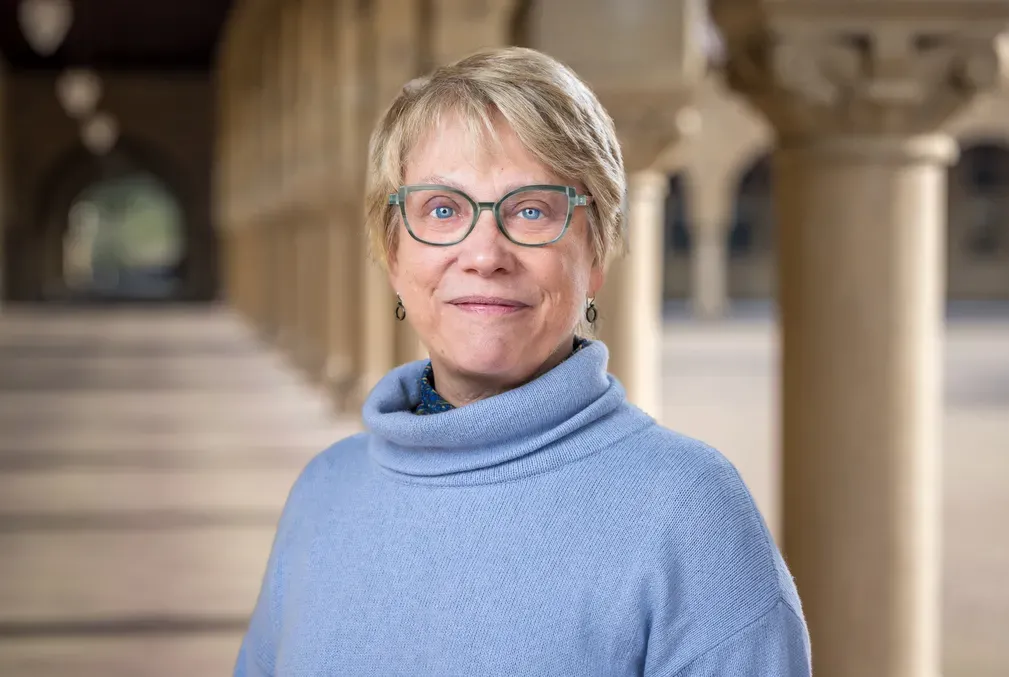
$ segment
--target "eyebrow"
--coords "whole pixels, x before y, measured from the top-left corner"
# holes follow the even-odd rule
[[[419,180],[416,184],[434,184],[447,186],[468,194],[467,189],[457,182],[440,175],[428,175]],[[521,182],[515,182],[505,185],[501,195],[505,195],[515,189],[530,185],[540,185],[544,184],[551,185],[566,185],[552,181],[523,181]]]

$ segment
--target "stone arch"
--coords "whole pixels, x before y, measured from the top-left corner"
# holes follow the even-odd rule
[[[1003,138],[973,138],[962,150],[958,161],[949,171],[947,243],[947,285],[949,299],[1009,299],[1009,143]]]
[[[753,160],[740,177],[737,184],[733,214],[728,237],[729,271],[729,294],[735,298],[767,298],[774,294],[775,238],[772,180],[771,155],[765,154]]]
[[[181,206],[172,191],[156,176],[144,171],[138,171],[123,178],[103,179],[85,189],[74,201],[70,209],[69,226],[63,239],[62,284],[58,295],[68,300],[166,300],[177,295],[185,245],[185,230]]]
[[[62,286],[63,244],[69,222],[70,208],[76,198],[89,187],[103,181],[119,179],[141,172],[151,175],[163,184],[181,208],[185,246],[180,267],[182,282],[173,300],[210,299],[215,291],[208,288],[207,280],[215,280],[216,270],[198,270],[190,264],[197,257],[207,268],[213,268],[216,245],[214,234],[200,214],[201,208],[192,178],[179,170],[166,154],[139,139],[124,136],[107,156],[95,156],[80,144],[68,149],[50,166],[27,203],[28,212],[8,235],[9,241],[6,249],[8,276],[7,291],[13,301],[42,302],[50,299],[53,290]],[[205,248],[199,257],[191,256],[194,248]]]

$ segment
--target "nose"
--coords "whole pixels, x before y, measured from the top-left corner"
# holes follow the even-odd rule
[[[473,230],[459,245],[458,263],[464,271],[475,273],[484,277],[488,277],[500,272],[509,272],[514,269],[515,261],[514,245],[500,232],[493,211],[486,209],[481,212]]]

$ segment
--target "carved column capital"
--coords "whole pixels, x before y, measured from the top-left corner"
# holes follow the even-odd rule
[[[599,93],[600,98],[613,120],[620,142],[626,172],[630,174],[652,169],[668,147],[691,133],[692,129],[684,112],[690,110],[691,100],[687,92],[679,91],[645,90],[639,91],[624,90]]]
[[[786,138],[835,134],[858,135],[909,135],[934,132],[979,93],[999,86],[1005,78],[1009,46],[1003,33],[1009,26],[1009,3],[986,0],[881,0],[867,4],[840,0],[815,4],[786,0],[776,2],[715,0],[712,14],[725,34],[727,49],[726,73],[728,85],[750,99]]]

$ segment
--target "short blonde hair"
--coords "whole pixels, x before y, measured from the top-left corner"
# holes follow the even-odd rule
[[[587,208],[590,236],[597,264],[604,266],[625,248],[623,202],[626,185],[622,157],[613,122],[593,92],[573,71],[545,54],[528,48],[508,47],[480,51],[407,84],[379,120],[370,140],[366,186],[366,224],[372,257],[385,266],[398,241],[398,212],[388,206],[388,198],[404,181],[405,166],[411,149],[448,114],[459,115],[476,138],[486,141],[494,136],[494,117],[499,115],[540,163],[564,179],[581,183],[593,198]]]

